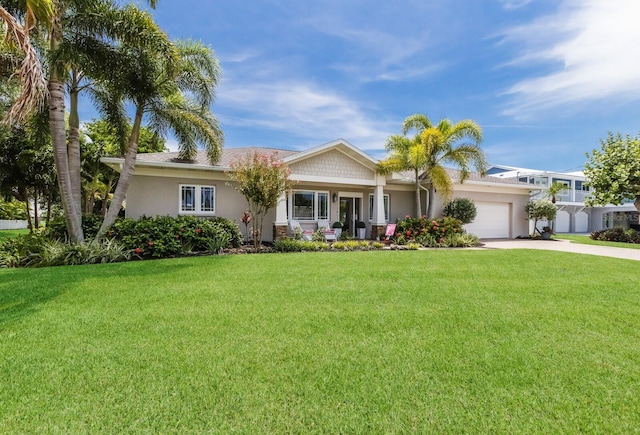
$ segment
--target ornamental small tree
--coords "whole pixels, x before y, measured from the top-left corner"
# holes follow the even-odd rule
[[[601,141],[601,150],[593,150],[591,154],[585,154],[590,159],[585,165],[584,171],[588,185],[594,189],[585,202],[587,206],[612,204],[617,205],[621,204],[626,200],[634,200],[635,207],[640,213],[640,137],[623,136],[619,132],[615,135],[609,133],[607,138]]]
[[[545,219],[551,221],[555,218],[557,213],[557,209],[555,205],[551,201],[544,199],[539,199],[534,201],[530,201],[525,207],[526,212],[529,220],[534,220],[534,228],[531,236],[532,238],[537,230],[537,224],[538,220]]]
[[[226,174],[238,184],[233,187],[247,199],[249,212],[253,219],[252,235],[255,249],[259,250],[262,240],[264,218],[270,209],[276,207],[282,195],[293,187],[293,182],[289,180],[290,170],[274,153],[269,154],[257,152],[252,152],[230,164],[232,169]]]
[[[444,216],[451,217],[460,220],[464,224],[472,223],[477,214],[477,210],[473,200],[466,198],[456,198],[445,205],[443,212]]]

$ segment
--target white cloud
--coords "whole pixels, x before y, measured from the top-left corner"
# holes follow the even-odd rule
[[[504,35],[506,42],[514,42],[523,45],[524,50],[509,64],[514,67],[527,66],[547,67],[550,71],[536,77],[527,78],[513,85],[506,93],[512,98],[504,113],[517,118],[525,118],[530,115],[556,106],[581,105],[610,98],[626,101],[640,97],[640,58],[637,54],[640,43],[640,29],[637,19],[640,14],[640,3],[636,0],[565,0],[555,15],[540,18],[527,25],[507,30]]]
[[[241,114],[237,116],[224,116],[224,123],[236,126],[259,127],[289,135],[293,134],[310,142],[299,145],[317,144],[341,137],[363,148],[382,148],[385,140],[390,133],[379,123],[369,118],[355,102],[330,90],[323,89],[313,84],[300,81],[282,81],[273,83],[224,83],[225,90],[220,94],[219,105]]]
[[[504,8],[508,10],[513,10],[521,8],[529,4],[533,0],[500,0],[500,1],[503,5]]]

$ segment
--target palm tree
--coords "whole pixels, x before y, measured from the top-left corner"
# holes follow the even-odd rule
[[[556,196],[565,191],[568,189],[568,186],[561,182],[555,181],[554,182],[553,181],[549,187],[548,186],[547,194],[550,198],[552,203],[555,204],[556,202]]]
[[[429,192],[429,198],[427,216],[433,217],[433,200],[436,190],[445,201],[451,197],[453,190],[453,183],[444,165],[448,164],[458,167],[460,171],[460,184],[469,177],[472,167],[483,176],[486,174],[487,166],[486,156],[479,146],[483,138],[482,129],[478,124],[471,120],[463,120],[453,124],[449,119],[443,119],[435,126],[424,129],[420,134],[421,142],[424,147],[426,162],[424,169],[423,178],[427,181]]]
[[[426,160],[421,143],[401,135],[392,135],[387,140],[385,144],[385,150],[388,154],[388,157],[379,162],[377,169],[378,173],[385,174],[404,171],[413,171],[415,183],[415,210],[416,216],[422,216],[421,207],[420,192],[421,188],[420,183],[420,172],[425,166]]]
[[[38,22],[48,23],[53,14],[53,0],[27,0],[22,4],[15,1],[7,1],[5,6],[0,5],[0,18],[5,24],[5,39],[17,45],[24,56],[22,60],[18,75],[21,86],[20,94],[11,107],[5,114],[4,121],[10,124],[22,123],[31,112],[42,105],[46,98],[46,82],[41,62],[37,52],[30,40],[30,33]],[[18,22],[21,17],[23,23]]]
[[[123,203],[134,172],[139,136],[144,116],[148,116],[151,128],[163,136],[168,130],[172,130],[178,140],[180,149],[179,158],[186,160],[194,160],[199,144],[204,145],[211,163],[216,163],[221,155],[223,136],[216,119],[208,108],[215,96],[215,87],[219,80],[219,65],[211,49],[199,43],[189,42],[177,42],[176,46],[178,54],[177,67],[167,64],[168,60],[165,56],[125,46],[121,48],[122,54],[121,59],[128,59],[117,73],[120,78],[105,83],[101,93],[105,98],[105,103],[112,100],[113,96],[118,96],[119,104],[103,105],[111,119],[118,119],[122,113],[122,104],[127,100],[135,105],[135,114],[122,169],[111,204],[96,238],[100,238],[114,222]]]
[[[377,171],[382,174],[387,174],[392,172],[413,171],[415,184],[415,212],[418,217],[422,215],[421,204],[421,197],[420,172],[425,168],[427,161],[423,145],[421,139],[421,133],[426,129],[432,126],[431,122],[425,115],[415,114],[405,119],[402,126],[402,135],[393,135],[388,138],[385,145],[385,149],[389,156],[378,164]],[[407,133],[412,130],[416,130],[416,134],[411,138],[407,137]]]

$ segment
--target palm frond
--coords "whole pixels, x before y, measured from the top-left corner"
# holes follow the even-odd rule
[[[445,202],[449,200],[453,193],[453,184],[451,179],[445,168],[439,165],[430,169],[429,175],[428,176],[432,185],[434,186],[440,196]]]
[[[426,129],[432,127],[433,125],[429,118],[425,115],[421,114],[413,114],[405,119],[402,126],[402,134],[406,135],[409,131],[414,130],[419,134]]]

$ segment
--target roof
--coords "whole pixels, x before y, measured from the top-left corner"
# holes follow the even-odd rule
[[[232,162],[249,154],[255,152],[261,152],[274,153],[278,158],[283,159],[299,153],[298,151],[256,147],[245,147],[241,148],[224,148],[219,161],[216,165],[210,165],[206,151],[201,150],[197,151],[195,159],[188,161],[179,159],[179,152],[145,153],[137,155],[136,163],[142,164],[146,163],[165,164],[184,164],[198,166],[208,166],[217,167],[221,169],[225,169],[229,168]]]

